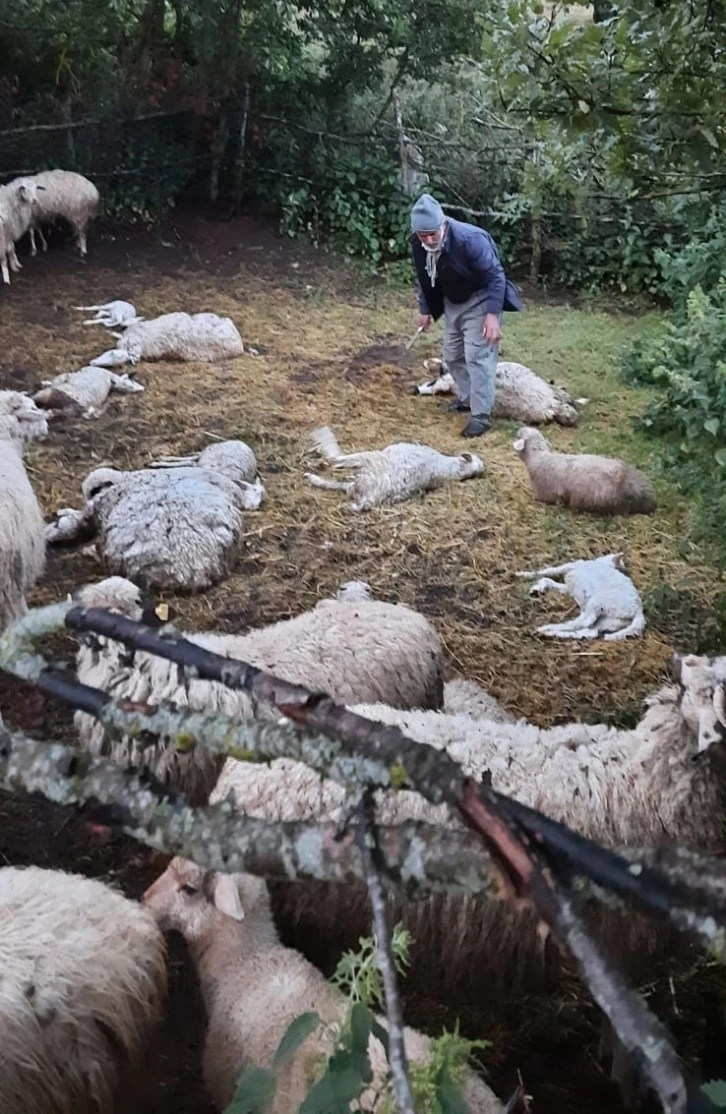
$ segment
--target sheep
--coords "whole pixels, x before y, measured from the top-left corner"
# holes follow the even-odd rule
[[[443,700],[441,645],[437,634],[423,616],[403,606],[379,602],[326,599],[302,615],[239,635],[209,632],[184,634],[189,640],[213,652],[258,666],[284,679],[330,695],[337,700],[380,700],[397,707],[439,708]],[[175,664],[138,651],[131,660],[126,649],[108,640],[93,636],[82,639],[76,658],[79,680],[110,692],[114,697],[159,704],[162,700],[199,710],[242,716],[253,714],[252,702],[246,693],[183,674]],[[161,739],[152,744],[127,738],[109,748],[119,765],[146,765],[174,791],[184,792],[192,803],[206,800],[218,777],[221,763],[202,747],[188,753],[178,752]],[[137,621],[150,616],[139,588],[128,580],[115,577],[81,588],[76,596],[83,607],[103,607]],[[82,746],[96,755],[105,751],[102,726],[84,713],[76,713],[76,725]],[[254,714],[277,717],[279,712],[256,709]]]
[[[498,701],[473,681],[461,678],[456,678],[444,683],[443,712],[450,714],[461,714],[492,721],[514,723],[516,718],[505,710]]]
[[[15,249],[15,244],[30,227],[39,204],[38,187],[32,178],[20,177],[0,187],[0,266],[4,283],[10,284],[8,265],[12,271],[17,273],[21,268]]]
[[[332,431],[325,426],[312,434],[313,443],[334,469],[357,469],[356,480],[347,482],[327,480],[312,473],[305,473],[305,477],[311,485],[320,488],[346,491],[351,497],[350,510],[356,512],[370,509],[385,502],[392,503],[404,501],[418,491],[435,490],[451,480],[464,480],[484,472],[484,464],[480,457],[468,452],[455,456],[446,455],[428,446],[402,442],[392,444],[382,450],[365,451],[344,455]]]
[[[37,231],[44,252],[47,251],[47,243],[40,224],[61,217],[68,221],[75,234],[81,257],[87,256],[86,230],[89,223],[97,215],[100,199],[98,189],[90,180],[78,173],[59,169],[53,169],[36,174],[31,178],[40,192],[32,223],[29,228],[31,244],[31,255],[36,256],[35,233]]]
[[[622,553],[614,553],[590,560],[579,560],[531,572],[517,573],[519,577],[530,579],[540,577],[530,590],[530,595],[542,594],[549,589],[573,596],[582,612],[573,619],[559,624],[549,624],[537,628],[537,633],[550,637],[581,639],[602,637],[605,641],[619,641],[642,634],[645,628],[645,620],[641,598],[633,583],[625,573]],[[552,580],[552,576],[564,576],[564,583]]]
[[[14,620],[26,613],[25,594],[42,573],[45,565],[44,523],[37,500],[24,466],[22,456],[25,443],[30,440],[44,437],[48,430],[46,416],[27,395],[12,391],[0,391],[0,520],[2,527],[0,534],[0,633]]]
[[[535,500],[542,503],[559,504],[574,510],[603,515],[632,514],[652,514],[656,508],[656,496],[652,485],[646,476],[633,466],[619,459],[587,454],[568,454],[552,451],[551,446],[539,430],[529,427],[522,427],[512,447],[522,458],[526,466]]]
[[[113,1114],[119,1094],[132,1084],[160,1016],[166,992],[166,967],[164,938],[151,913],[101,882],[73,874],[30,866],[0,868],[0,968],[3,977],[0,998],[0,1110],[10,1114]]]
[[[244,348],[239,332],[231,319],[211,313],[199,313],[192,315],[180,312],[162,315],[150,320],[141,320],[129,325],[124,332],[112,334],[119,340],[116,348],[108,350],[91,361],[93,366],[116,367],[130,363],[134,365],[141,360],[214,361],[233,358],[243,354]]]
[[[494,788],[572,827],[583,835],[609,847],[656,844],[665,837],[692,848],[718,853],[726,847],[724,780],[718,773],[726,737],[726,657],[712,659],[690,656],[673,659],[677,682],[666,685],[645,700],[647,711],[633,730],[578,723],[543,729],[523,721],[511,723],[429,711],[393,709],[384,705],[349,704],[350,711],[377,722],[397,726],[407,737],[448,752],[475,779],[490,773]],[[489,900],[435,894],[423,900],[394,902],[390,915],[401,918],[416,940],[412,975],[431,987],[439,980],[450,991],[477,984],[494,995],[550,983],[557,970],[552,949],[544,956],[537,947],[536,919]],[[344,788],[292,759],[282,758],[265,767],[229,758],[209,799],[214,803],[226,801],[252,817],[268,821],[339,822],[345,802]],[[276,910],[282,923],[312,937],[321,961],[330,949],[354,942],[366,904],[365,890],[307,881],[275,884]],[[414,819],[445,826],[462,826],[446,805],[432,805],[413,792],[377,793],[377,819],[386,825]],[[636,967],[639,947],[652,951],[652,938],[637,919],[624,926],[619,918],[612,931],[620,953]],[[599,914],[601,928],[608,936],[611,921]]]
[[[203,1058],[203,1074],[208,1091],[221,1111],[231,1103],[238,1077],[251,1066],[271,1068],[273,1055],[290,1024],[301,1014],[316,1011],[322,1024],[306,1037],[286,1063],[276,1071],[276,1089],[268,1114],[295,1114],[334,1048],[335,1034],[343,1028],[347,1006],[345,997],[299,952],[281,944],[273,919],[268,889],[264,879],[247,874],[217,874],[203,871],[192,862],[176,858],[143,895],[143,904],[155,914],[162,929],[181,931],[189,946],[198,974],[208,1022]],[[371,1035],[368,1046],[373,1080],[360,1097],[360,1110],[383,1112],[387,1100],[382,1089],[388,1064],[382,1044]],[[503,1114],[503,1106],[487,1085],[468,1068],[461,1078],[462,1093],[472,1114]],[[405,1049],[412,1064],[424,1064],[430,1058],[430,1039],[407,1026],[404,1030]]]
[[[156,462],[150,468],[128,472],[102,467],[90,472],[81,486],[87,505],[80,511],[62,507],[45,532],[50,545],[97,534],[96,550],[110,571],[132,577],[144,586],[196,592],[222,580],[232,569],[243,533],[243,510],[259,508],[265,490],[258,476],[255,456],[251,448],[241,441],[227,441],[209,446],[197,456],[186,458],[190,463]]]
[[[79,413],[86,417],[95,417],[111,392],[128,393],[142,392],[145,388],[125,374],[118,375],[106,369],[98,367],[86,366],[77,371],[62,373],[49,380],[43,380],[42,388],[35,393],[33,397],[36,403],[48,409]]]
[[[555,421],[564,426],[575,426],[578,420],[577,406],[585,406],[589,400],[585,398],[573,399],[565,388],[545,381],[524,365],[513,362],[499,361],[496,370],[496,388],[493,416],[500,419],[513,419],[537,425]],[[434,373],[434,377],[413,389],[416,395],[448,394],[455,391],[455,382],[442,359],[428,359],[423,362],[426,370]]]
[[[134,323],[145,320],[139,316],[133,304],[120,300],[113,300],[107,303],[89,306],[78,306],[74,307],[77,311],[94,313],[93,317],[83,321],[84,325],[100,324],[107,328],[125,328]]]

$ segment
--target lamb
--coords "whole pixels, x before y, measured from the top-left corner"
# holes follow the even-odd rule
[[[37,230],[43,250],[47,252],[47,243],[40,224],[61,217],[69,222],[75,234],[81,257],[87,256],[87,244],[86,233],[88,224],[97,214],[100,200],[98,189],[90,180],[78,173],[54,168],[37,174],[31,178],[40,192],[32,223],[29,228],[31,244],[31,255],[36,256],[35,234]]]
[[[500,419],[511,419],[528,422],[534,425],[555,421],[564,426],[575,426],[578,420],[577,406],[584,406],[589,400],[584,398],[573,399],[565,388],[545,381],[524,365],[513,362],[499,361],[496,370],[496,388],[493,416]],[[442,359],[426,359],[423,366],[435,375],[429,381],[416,387],[414,393],[418,395],[448,394],[455,390],[455,382]]]
[[[127,393],[142,392],[145,388],[126,374],[118,375],[106,369],[98,367],[86,366],[77,371],[62,373],[49,380],[44,380],[41,389],[34,394],[34,400],[43,407],[54,410],[79,413],[88,418],[98,415],[101,407],[111,392]]]
[[[365,451],[344,455],[332,431],[325,427],[314,431],[312,439],[316,447],[333,468],[358,470],[355,480],[343,482],[327,480],[312,473],[304,473],[310,485],[320,488],[346,491],[351,497],[350,510],[356,512],[370,509],[383,503],[396,503],[406,500],[418,491],[434,490],[453,480],[464,480],[484,472],[484,464],[480,457],[468,452],[455,456],[446,455],[428,446],[402,442],[392,444],[382,450]]]
[[[108,328],[125,328],[134,323],[145,320],[139,316],[133,304],[120,300],[113,300],[107,303],[89,306],[80,306],[74,307],[77,311],[94,313],[93,317],[83,321],[84,325],[100,324]]]
[[[587,454],[567,454],[552,451],[551,446],[539,430],[524,426],[519,431],[513,446],[526,465],[535,500],[545,503],[562,505],[571,509],[602,515],[633,514],[652,514],[656,508],[656,496],[652,485],[646,476],[633,466],[619,459]]]
[[[190,592],[199,591],[223,579],[232,569],[243,533],[243,511],[258,508],[265,495],[253,450],[242,441],[226,441],[209,446],[199,454],[178,460],[157,462],[149,468],[127,472],[105,467],[92,470],[81,485],[86,504],[80,512],[63,507],[45,532],[50,545],[97,534],[96,550],[110,571],[135,578],[141,585]]]
[[[395,707],[439,708],[443,702],[442,653],[438,635],[423,616],[403,606],[379,601],[321,600],[315,608],[296,617],[238,635],[209,632],[184,634],[191,641],[223,656],[248,662],[285,679],[329,694],[338,701],[381,700]],[[221,711],[234,716],[261,715],[278,718],[279,712],[253,708],[246,693],[183,674],[175,664],[138,651],[131,660],[124,646],[93,636],[82,639],[77,656],[78,680],[110,692],[114,696],[157,705],[163,701],[203,711]],[[109,749],[119,765],[146,765],[174,791],[184,792],[192,803],[205,802],[218,777],[221,763],[202,747],[188,753],[178,753],[162,739],[150,744],[142,740],[126,738]],[[97,584],[84,586],[76,595],[82,606],[105,608],[135,620],[152,618],[136,585],[119,577],[112,577]],[[94,754],[105,753],[102,726],[84,713],[75,714],[81,745]]]
[[[475,779],[490,773],[494,788],[610,847],[654,845],[666,837],[694,849],[720,854],[726,846],[725,780],[718,773],[726,740],[726,656],[714,659],[691,656],[673,659],[677,683],[666,685],[647,699],[645,716],[631,731],[577,722],[544,730],[524,721],[509,723],[429,711],[400,710],[380,705],[349,705],[350,710],[371,720],[398,727],[407,737],[446,751]],[[536,920],[495,902],[438,894],[424,900],[395,902],[390,915],[402,919],[416,940],[410,978],[421,978],[430,988],[439,980],[452,992],[463,983],[470,991],[475,983],[490,995],[550,983],[556,968],[551,948],[544,962],[536,943]],[[229,799],[232,805],[251,816],[268,821],[340,821],[345,799],[344,788],[291,759],[277,759],[269,768],[228,759],[210,798],[214,803]],[[308,940],[313,933],[322,959],[329,949],[354,943],[366,905],[365,890],[308,881],[276,884],[276,910],[282,923],[296,925]],[[377,793],[378,821],[388,825],[416,819],[434,824],[462,826],[447,806],[434,806],[413,792]],[[616,920],[618,953],[636,966],[638,947],[652,951],[652,940],[640,922]],[[599,913],[601,931],[609,932],[610,920]]]
[[[162,315],[150,320],[139,320],[129,325],[123,333],[113,333],[118,341],[116,348],[108,350],[91,361],[91,365],[112,368],[130,363],[134,365],[142,359],[149,360],[204,361],[211,362],[233,358],[243,354],[243,343],[237,328],[231,319],[211,313],[190,314],[177,312]]]
[[[165,941],[151,913],[100,882],[74,874],[34,867],[0,869],[0,967],[3,977],[0,998],[0,1110],[12,1114],[113,1114],[119,1093],[126,1091],[143,1061],[144,1052],[160,1016],[166,992]]]
[[[208,1089],[219,1110],[226,1109],[233,1098],[237,1078],[251,1066],[270,1068],[275,1051],[293,1019],[314,1010],[322,1022],[275,1073],[277,1085],[268,1114],[292,1114],[297,1111],[334,1048],[334,1037],[345,1021],[346,999],[300,952],[281,945],[273,919],[265,880],[248,874],[218,874],[203,871],[192,862],[177,858],[141,898],[165,930],[178,930],[185,936],[197,969],[208,1022],[203,1058],[203,1074]],[[387,1065],[383,1045],[371,1036],[368,1047],[373,1076],[371,1086],[361,1095],[360,1110],[383,1112],[386,1100],[383,1086]],[[502,1104],[480,1078],[467,1068],[462,1079],[462,1092],[472,1114],[503,1114]],[[430,1055],[430,1039],[406,1026],[403,1038],[411,1063],[425,1063]]]
[[[21,268],[15,249],[15,244],[30,228],[39,203],[38,186],[32,178],[20,177],[0,187],[0,266],[4,283],[10,284],[8,265],[13,272],[17,273]]]
[[[517,573],[519,577],[530,579],[540,577],[530,590],[530,595],[539,595],[550,589],[573,596],[582,612],[573,619],[559,624],[549,624],[537,628],[537,633],[550,637],[581,639],[602,637],[605,641],[620,641],[644,633],[645,621],[641,597],[630,578],[626,575],[621,553],[614,553],[590,560],[579,560],[531,572]],[[563,576],[564,582],[552,580],[552,576]]]
[[[48,430],[46,416],[27,395],[12,391],[0,391],[0,520],[2,527],[0,534],[0,633],[14,620],[26,613],[25,594],[43,572],[45,561],[44,523],[36,497],[27,475],[22,458],[24,444],[31,439],[44,437]]]

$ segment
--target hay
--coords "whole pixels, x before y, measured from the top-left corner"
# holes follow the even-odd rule
[[[713,571],[679,552],[688,509],[674,497],[656,517],[605,522],[533,504],[525,471],[510,449],[516,425],[502,422],[475,448],[486,458],[486,476],[391,507],[353,516],[338,493],[314,491],[301,478],[309,459],[306,434],[317,424],[330,424],[347,451],[416,438],[447,452],[462,452],[461,417],[445,413],[439,400],[412,396],[411,387],[423,378],[422,358],[436,351],[438,341],[426,336],[405,356],[399,346],[410,330],[409,299],[389,294],[345,301],[330,292],[313,297],[258,275],[253,285],[254,261],[230,277],[192,268],[168,275],[147,267],[122,283],[117,273],[92,262],[83,272],[42,273],[43,261],[30,264],[8,292],[0,333],[4,385],[19,385],[79,366],[108,345],[104,329],[84,327],[70,307],[116,296],[130,297],[145,315],[184,308],[229,314],[261,354],[219,364],[143,363],[137,369],[145,394],[112,397],[102,418],[55,424],[47,442],[30,450],[27,466],[47,516],[61,505],[78,505],[82,476],[104,459],[131,469],[162,455],[188,453],[220,437],[242,437],[254,446],[269,495],[261,510],[246,516],[246,534],[235,575],[205,595],[175,601],[186,626],[231,630],[295,614],[352,577],[368,580],[382,598],[403,601],[430,616],[442,636],[449,668],[478,680],[513,712],[545,725],[571,718],[631,718],[662,677],[676,629],[666,638],[651,626],[643,639],[621,645],[548,642],[533,634],[535,626],[570,614],[564,598],[530,600],[514,572],[546,563],[624,548],[632,577],[645,596],[664,578],[673,585],[686,580],[700,608],[708,610],[716,585]],[[31,596],[34,604],[54,598],[103,573],[102,566],[74,549],[50,552],[47,576]],[[618,406],[594,404],[581,421],[591,441],[600,429],[612,431],[613,409],[623,411],[622,397]],[[557,445],[578,444],[579,430],[556,430]],[[518,322],[518,352],[526,350],[528,318]],[[551,321],[566,310],[546,309]],[[508,356],[516,355],[507,329]]]

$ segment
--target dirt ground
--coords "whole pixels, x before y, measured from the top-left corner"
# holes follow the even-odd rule
[[[502,422],[480,448],[488,463],[485,477],[400,506],[353,517],[335,493],[311,491],[303,482],[308,431],[330,423],[345,448],[378,447],[397,439],[422,439],[448,452],[461,451],[460,418],[442,414],[439,402],[412,397],[411,388],[425,377],[421,358],[436,351],[428,339],[405,356],[400,347],[415,323],[412,296],[382,290],[316,250],[282,239],[270,227],[245,217],[225,222],[199,210],[182,212],[154,232],[98,228],[91,233],[89,261],[83,264],[58,236],[45,257],[31,260],[0,295],[0,387],[26,389],[63,370],[77,369],[112,343],[103,329],[84,327],[73,307],[124,297],[146,317],[173,310],[212,311],[233,316],[246,344],[258,351],[222,365],[140,364],[136,378],[147,387],[143,395],[113,396],[101,418],[55,423],[46,442],[28,451],[27,466],[45,514],[80,503],[80,481],[99,462],[135,468],[157,457],[196,451],[212,440],[238,436],[253,445],[268,492],[261,510],[247,515],[245,540],[234,575],[203,596],[174,599],[179,627],[237,630],[298,613],[348,579],[367,579],[381,598],[411,604],[429,616],[441,633],[451,674],[460,672],[481,682],[512,711],[544,725],[577,717],[629,722],[661,678],[673,644],[692,642],[709,613],[716,581],[711,570],[676,545],[683,508],[672,503],[669,519],[656,530],[647,520],[571,524],[565,513],[532,506],[524,471],[511,454],[512,426]],[[507,1095],[521,1075],[539,1114],[570,1114],[585,1108],[617,1114],[619,1102],[596,1061],[596,1011],[574,990],[551,1003],[513,1002],[494,1033],[480,1029],[487,1004],[469,1001],[462,1012],[464,1032],[494,1040],[487,1058],[495,1088]],[[572,555],[572,529],[579,554],[628,546],[633,574],[653,588],[662,574],[688,584],[692,606],[683,620],[652,624],[643,641],[579,651],[566,644],[544,644],[531,633],[535,625],[565,614],[561,600],[530,602],[512,572]],[[121,836],[102,842],[78,815],[41,801],[0,798],[0,854],[3,862],[60,867],[110,879],[136,897],[155,876],[153,855]],[[140,1114],[205,1114],[210,1107],[200,1082],[199,1059],[203,1012],[183,949],[174,944],[168,1023],[152,1076],[149,1099]],[[57,738],[71,732],[66,710],[33,700],[25,686],[0,675],[0,708],[8,721]],[[31,605],[50,601],[105,573],[96,558],[71,548],[50,551],[47,572],[28,600]],[[414,997],[407,1001],[407,1020],[433,1031],[455,1020],[441,1003]],[[605,401],[592,420],[612,420]],[[72,643],[60,639],[55,652],[72,651]]]

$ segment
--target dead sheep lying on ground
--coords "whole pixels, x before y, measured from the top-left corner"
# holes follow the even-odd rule
[[[244,350],[242,339],[233,320],[210,313],[189,314],[182,312],[163,314],[155,319],[134,321],[121,333],[113,333],[118,341],[117,346],[90,361],[93,366],[114,367],[130,363],[135,366],[140,360],[193,361],[214,362],[241,356]]]
[[[523,426],[512,446],[525,462],[535,500],[549,504],[560,504],[570,509],[604,515],[633,514],[652,514],[656,508],[656,497],[652,484],[642,472],[620,459],[588,454],[576,454],[555,452],[540,430]]]
[[[642,600],[632,581],[626,574],[622,553],[616,553],[589,560],[580,560],[517,575],[527,579],[540,578],[530,589],[530,595],[539,595],[550,589],[573,597],[582,612],[573,619],[557,624],[548,624],[537,628],[537,633],[550,637],[577,639],[602,638],[607,641],[618,641],[642,634],[645,628]],[[556,581],[550,578],[561,575],[564,581]]]
[[[243,533],[243,511],[259,507],[265,492],[258,474],[254,451],[242,441],[227,441],[209,446],[196,456],[159,462],[143,470],[126,472],[109,468],[94,469],[85,479],[81,488],[87,505],[79,511],[63,507],[45,532],[49,545],[97,535],[96,549],[109,571],[132,577],[144,586],[191,592],[199,591],[223,579],[232,569]]]
[[[61,373],[50,380],[44,380],[41,388],[33,396],[36,403],[47,409],[62,412],[69,415],[78,414],[88,418],[97,416],[111,392],[132,393],[144,391],[144,386],[125,374],[118,375],[104,368],[88,366],[77,371]]]
[[[151,913],[95,879],[32,867],[0,869],[0,969],[3,973],[0,1000],[0,1109],[5,1114],[111,1114],[120,1110],[117,1102],[135,1087],[149,1040],[160,1017],[166,992],[166,965],[164,939]]]
[[[334,1048],[334,1038],[345,1020],[346,999],[301,953],[281,944],[273,918],[265,879],[246,874],[218,874],[203,871],[192,862],[176,858],[144,895],[143,904],[155,914],[162,929],[180,931],[188,944],[197,970],[208,1024],[203,1057],[203,1075],[208,1089],[219,1110],[227,1109],[234,1095],[236,1083],[243,1071],[254,1066],[270,1069],[275,1052],[291,1023],[303,1013],[316,1012],[322,1024],[315,1028],[275,1074],[277,1085],[268,1114],[295,1114]],[[387,1062],[382,1043],[372,1036],[368,1045],[373,1081],[362,1093],[358,1109],[375,1113],[389,1108],[383,1088]],[[461,1089],[470,1114],[504,1114],[501,1102],[473,1071],[464,1070]],[[403,1037],[408,1057],[413,1064],[425,1063],[431,1055],[429,1038],[406,1026]]]
[[[183,637],[215,653],[249,663],[318,692],[326,692],[338,701],[373,700],[398,707],[439,708],[443,700],[442,651],[438,635],[426,618],[405,606],[373,600],[327,599],[301,615],[241,634],[185,633]],[[82,637],[76,660],[78,679],[118,697],[157,705],[163,701],[197,710],[247,717],[253,714],[252,700],[246,693],[185,674],[176,664],[138,650],[132,658],[125,647],[105,638],[89,635]],[[107,745],[100,723],[80,711],[74,717],[82,746],[94,754],[109,753],[121,766],[147,766],[174,791],[182,792],[194,803],[205,802],[217,780],[222,763],[202,746],[186,753],[179,752],[164,739],[153,741],[128,738]],[[115,577],[82,588],[76,595],[81,606],[105,608],[135,620],[153,621],[140,589],[128,580]],[[280,714],[274,710],[254,709],[255,714],[276,720]]]
[[[45,542],[43,517],[23,462],[24,447],[27,442],[45,437],[48,431],[47,416],[28,395],[14,391],[0,391],[0,538],[0,634],[10,622],[26,613],[25,595],[42,573],[45,565]]]
[[[333,469],[348,469],[357,471],[356,480],[343,482],[325,479],[313,473],[305,473],[305,477],[311,485],[320,488],[345,491],[352,497],[349,506],[352,511],[368,510],[383,503],[397,503],[407,499],[417,492],[437,489],[452,481],[464,480],[482,474],[485,468],[481,458],[469,452],[456,456],[446,455],[428,446],[402,442],[392,444],[382,450],[363,451],[344,455],[330,428],[324,427],[311,434],[314,445]]]
[[[145,320],[137,314],[137,312],[133,304],[122,300],[113,300],[107,303],[88,306],[79,306],[73,307],[78,311],[92,313],[94,316],[84,321],[83,325],[92,325],[99,324],[111,329],[120,327],[125,328],[134,323]]]
[[[545,381],[524,365],[515,362],[499,361],[496,368],[495,395],[493,418],[510,419],[527,422],[533,425],[556,422],[564,426],[575,426],[578,420],[577,406],[584,406],[589,400],[582,398],[574,400],[565,388]],[[455,394],[455,382],[442,359],[426,359],[423,366],[434,376],[429,381],[416,387],[414,393],[418,395]]]

